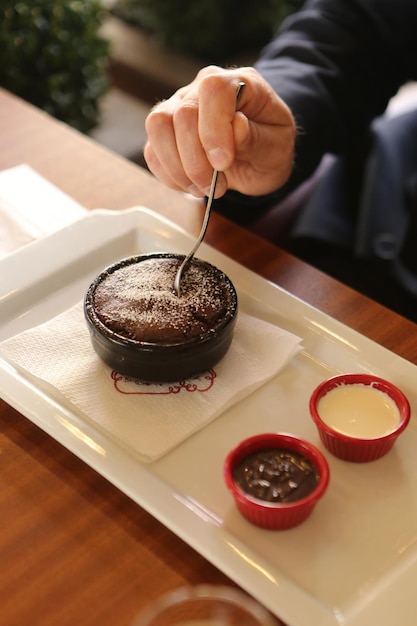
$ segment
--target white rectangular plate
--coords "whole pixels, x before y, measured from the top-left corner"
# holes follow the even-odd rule
[[[0,359],[0,396],[94,468],[284,620],[290,626],[393,626],[415,626],[417,607],[417,425],[416,367],[263,279],[203,243],[198,254],[226,272],[237,287],[241,309],[272,322],[303,338],[303,349],[278,376],[153,464],[143,465],[133,449],[127,449],[45,393],[4,359]],[[89,283],[103,267],[129,254],[157,251],[188,252],[194,240],[186,232],[149,210],[140,207],[121,212],[97,210],[72,225],[19,250],[0,262],[0,341],[47,320],[81,300]],[[223,482],[222,469],[225,456],[238,441],[252,434],[274,430],[292,432],[311,441],[325,452],[331,471],[331,486],[307,522],[292,530],[276,532],[257,529],[239,515]],[[308,399],[315,386],[324,378],[345,371],[369,371],[394,381],[407,394],[413,411],[409,427],[386,457],[370,464],[349,464],[334,458],[323,449],[308,413]]]

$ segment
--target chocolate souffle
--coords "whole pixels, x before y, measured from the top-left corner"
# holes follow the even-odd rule
[[[233,285],[227,276],[213,265],[198,259],[193,259],[183,274],[180,298],[174,291],[173,286],[175,275],[184,256],[165,253],[157,253],[131,257],[122,260],[101,272],[89,287],[85,300],[85,314],[89,327],[93,346],[100,358],[120,373],[151,382],[161,382],[187,379],[211,368],[225,355],[230,346],[237,313],[237,296]]]

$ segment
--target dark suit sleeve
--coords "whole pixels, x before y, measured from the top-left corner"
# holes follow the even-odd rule
[[[325,153],[340,153],[348,150],[352,139],[369,127],[370,121],[384,111],[389,100],[405,81],[416,78],[417,54],[417,0],[309,0],[303,9],[286,20],[276,37],[262,52],[256,67],[292,110],[299,130],[296,143],[295,168],[289,183],[275,194],[261,198],[248,198],[232,192],[228,194],[226,202],[250,205],[258,203],[261,207],[284,197],[312,174]]]

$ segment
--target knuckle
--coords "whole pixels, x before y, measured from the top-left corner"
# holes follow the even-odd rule
[[[174,110],[172,115],[173,119],[174,126],[179,124],[182,125],[187,125],[196,120],[198,116],[198,103],[193,99],[183,99]]]
[[[201,80],[209,76],[216,74],[216,75],[223,72],[222,68],[213,64],[210,64],[200,69],[197,74],[197,79]]]
[[[154,132],[159,132],[170,123],[170,116],[162,107],[158,106],[153,108],[149,113],[145,121],[145,128],[148,134],[152,134]]]

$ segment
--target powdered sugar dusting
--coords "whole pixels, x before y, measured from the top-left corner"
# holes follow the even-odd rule
[[[193,261],[186,270],[183,276],[181,296],[177,296],[173,289],[174,278],[180,262],[179,258],[165,258],[151,257],[140,261],[121,266],[106,276],[96,287],[94,298],[94,305],[97,316],[109,328],[115,332],[129,338],[152,343],[159,342],[178,343],[209,332],[227,315],[231,305],[231,290],[223,274],[211,266]]]

